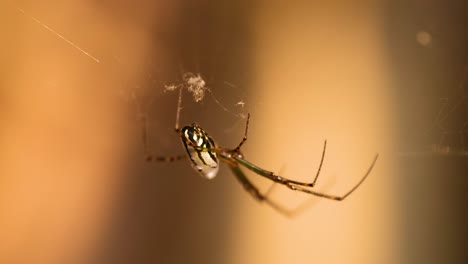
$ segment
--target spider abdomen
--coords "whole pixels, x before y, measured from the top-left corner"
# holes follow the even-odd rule
[[[201,128],[195,124],[190,125],[192,126],[185,126],[181,131],[181,136],[182,142],[186,150],[191,162],[192,167],[199,172],[201,176],[207,179],[211,179],[215,177],[219,169],[219,162],[217,154],[215,150],[215,144],[211,137]]]

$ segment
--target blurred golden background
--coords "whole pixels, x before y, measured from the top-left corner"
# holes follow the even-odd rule
[[[464,251],[467,234],[465,205],[468,179],[468,104],[466,79],[468,74],[468,38],[465,32],[467,8],[463,1],[376,1],[217,1],[213,0],[171,1],[52,1],[7,1],[0,3],[0,72],[0,263],[464,263],[468,258]],[[277,186],[270,197],[291,209],[307,202],[307,207],[295,218],[287,218],[266,205],[256,202],[238,183],[226,166],[222,167],[217,178],[211,181],[201,179],[185,160],[175,163],[145,163],[141,135],[141,116],[148,116],[149,148],[159,155],[177,155],[185,152],[174,130],[178,94],[165,92],[164,85],[175,83],[185,71],[202,74],[212,92],[200,103],[195,103],[187,92],[182,99],[181,125],[197,122],[222,146],[235,147],[243,136],[246,112],[251,112],[249,138],[243,148],[246,158],[264,169],[281,172],[285,177],[306,181],[314,175],[319,163],[324,138],[328,140],[327,152],[317,190],[332,194],[343,194],[360,179],[377,151],[381,155],[370,176],[358,190],[342,202],[312,197]],[[250,172],[249,176],[265,193],[271,184]]]

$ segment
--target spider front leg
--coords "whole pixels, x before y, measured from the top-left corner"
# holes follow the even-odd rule
[[[377,153],[371,165],[365,174],[357,184],[352,188],[348,192],[341,196],[325,194],[320,192],[318,192],[302,187],[303,186],[310,187],[311,184],[292,180],[284,178],[270,171],[265,170],[245,160],[244,160],[242,156],[234,156],[233,158],[246,168],[254,172],[259,175],[269,179],[280,184],[282,184],[293,190],[299,191],[317,196],[324,198],[340,201],[343,200],[357,189],[364,181],[368,176],[372,170],[377,160],[379,155]]]

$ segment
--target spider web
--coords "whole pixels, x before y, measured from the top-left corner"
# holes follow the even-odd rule
[[[125,50],[113,54],[94,46],[95,42],[104,42],[99,35],[88,36],[93,33],[71,27],[67,22],[63,25],[58,22],[64,16],[76,16],[75,24],[87,23],[85,17],[79,17],[81,9],[62,13],[63,4],[58,1],[36,3],[27,1],[23,3],[0,3],[0,13],[5,12],[21,23],[26,24],[27,30],[31,31],[49,44],[60,46],[60,51],[70,55],[70,61],[95,71],[98,77],[121,80],[123,84],[112,90],[104,90],[105,97],[115,97],[127,102],[131,113],[137,112],[137,119],[148,117],[158,128],[150,130],[152,139],[160,139],[151,150],[164,154],[171,154],[168,149],[180,147],[180,141],[172,134],[160,132],[173,130],[177,101],[177,88],[184,89],[184,98],[181,122],[194,121],[211,126],[210,131],[221,131],[225,135],[235,130],[237,137],[228,136],[237,144],[242,135],[245,115],[250,106],[245,90],[248,82],[248,74],[238,74],[248,55],[243,54],[242,48],[236,48],[242,38],[236,38],[233,28],[241,28],[245,25],[229,25],[229,20],[222,19],[225,23],[212,23],[226,14],[231,15],[235,14],[228,4],[221,13],[209,12],[220,17],[206,17],[203,7],[187,7],[183,15],[186,20],[174,34],[177,38],[160,36],[159,32],[155,32],[153,41],[158,45],[168,39],[167,47],[175,42],[179,43],[170,54],[163,54],[170,58],[171,64],[160,65],[159,54],[148,54],[143,58],[130,58],[132,53]],[[125,204],[132,204],[132,212],[128,218],[131,223],[138,219],[138,226],[148,229],[160,230],[162,235],[154,238],[168,240],[172,237],[178,237],[178,232],[174,230],[170,234],[164,235],[165,230],[173,229],[156,227],[152,223],[144,224],[150,212],[162,212],[154,209],[164,203],[156,201],[175,196],[175,191],[165,187],[176,184],[163,181],[170,178],[158,177],[128,177],[131,181],[125,190],[132,194],[132,185],[157,179],[161,180],[146,189],[144,185],[138,190],[139,194],[125,200]],[[188,179],[194,180],[181,185],[180,192],[194,201],[203,197],[195,185],[204,183],[189,174]],[[171,208],[182,208],[171,221],[173,227],[178,226],[179,219],[186,219],[185,215],[193,205],[176,198],[171,198]],[[140,163],[130,169],[133,176],[150,167],[142,168],[143,154],[139,148],[134,158]],[[177,174],[179,169],[191,170],[188,165],[158,170],[159,176]],[[151,250],[152,254],[163,257],[172,249],[164,243],[156,250]],[[96,8],[99,18],[113,15],[104,12],[106,2],[92,1],[92,5],[103,5],[100,10]],[[139,242],[138,238],[128,238],[126,233],[115,232],[123,236],[112,241],[135,241]],[[50,54],[45,52],[38,65],[48,64]],[[215,196],[229,188],[215,188],[211,195]],[[51,71],[45,78],[54,78],[61,71]],[[17,36],[22,34],[21,28],[12,28],[13,35]],[[139,122],[130,122],[134,129],[139,134]],[[199,208],[200,215],[211,212],[207,208]],[[36,55],[40,53],[40,49],[44,43],[40,43],[34,51]],[[128,70],[138,72],[133,74],[119,74]],[[84,34],[95,41],[87,41],[82,38]],[[73,81],[68,79],[63,82],[65,87]],[[216,233],[221,233],[220,227],[211,229]],[[121,1],[108,4],[114,7],[119,5]],[[100,83],[90,83],[91,90]],[[139,139],[135,137],[135,145],[140,146]],[[55,13],[60,19],[45,14]],[[203,26],[192,22],[200,19]],[[148,195],[148,199],[141,198],[141,193]],[[114,256],[113,250],[109,250],[109,256]],[[128,228],[118,228],[127,230],[134,227],[130,224]],[[37,69],[32,69],[27,73],[35,73]],[[122,206],[122,211],[128,210],[126,206]],[[215,184],[231,183],[219,181]],[[122,46],[133,48],[131,44]],[[130,65],[138,65],[133,70]],[[8,27],[8,22],[1,25]],[[176,154],[182,152],[177,148]],[[125,215],[121,217],[125,223]],[[83,87],[77,87],[78,92]],[[69,69],[63,66],[64,71]],[[154,170],[150,173],[154,176]]]
[[[449,97],[440,98],[439,100],[441,105],[431,124],[429,129],[425,132],[432,138],[432,144],[431,148],[433,152],[443,154],[468,155],[468,150],[466,145],[468,134],[468,114],[467,110],[468,106],[468,95],[466,86],[467,72],[465,72],[465,75]]]
[[[402,91],[402,142],[402,155],[445,155],[468,156],[468,67],[463,40],[442,30],[443,25],[430,25],[422,22],[413,26],[420,29],[414,33],[415,46],[404,48],[412,50],[411,60],[400,70]]]
[[[210,20],[204,19],[201,15],[203,7],[192,10],[193,6],[187,9],[185,25],[193,25],[189,27],[183,27],[180,35],[186,38],[186,43],[190,43],[191,49],[187,49],[183,44],[173,55],[177,65],[177,69],[172,69],[170,74],[161,73],[160,65],[155,65],[155,58],[151,58],[151,53],[146,60],[146,69],[140,69],[145,73],[140,81],[128,84],[128,89],[119,90],[115,93],[126,101],[138,101],[137,116],[142,117],[155,101],[161,100],[161,94],[174,91],[178,88],[185,88],[185,92],[192,94],[194,103],[200,104],[207,100],[212,101],[219,109],[233,117],[238,121],[246,118],[246,112],[247,104],[245,99],[246,95],[238,85],[234,84],[231,80],[236,79],[225,75],[223,70],[232,72],[232,69],[225,69],[220,66],[222,59],[232,46],[226,44],[226,36],[212,35],[219,32],[219,28],[210,28],[205,24],[212,24]],[[42,18],[36,17],[33,10],[24,9],[19,5],[8,3],[7,5],[11,12],[16,12],[35,23],[43,30],[62,41],[86,57],[99,64],[103,62],[100,56],[92,53],[80,43],[67,37],[67,32],[61,32]],[[212,41],[213,49],[204,49],[204,41],[207,37],[218,41]],[[114,55],[113,63],[117,65],[125,63],[124,56]],[[203,50],[208,50],[210,55],[202,54]],[[207,32],[202,32],[200,28],[208,28]],[[218,27],[224,27],[230,25],[221,25]],[[232,129],[226,129],[225,133],[229,131]],[[166,39],[163,35],[161,39]],[[224,79],[229,77],[229,81]]]

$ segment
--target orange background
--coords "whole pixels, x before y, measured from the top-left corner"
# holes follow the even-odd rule
[[[0,99],[0,263],[430,263],[444,260],[455,263],[463,259],[461,244],[465,215],[458,193],[466,193],[466,161],[463,126],[467,105],[463,100],[449,116],[460,135],[454,139],[449,132],[441,145],[437,135],[424,133],[440,107],[436,100],[467,96],[464,84],[458,85],[466,73],[466,38],[456,18],[466,14],[454,7],[444,7],[443,2],[346,1],[165,1],[128,1],[20,1],[1,4]],[[164,92],[164,84],[174,83],[183,71],[201,73],[216,99],[208,95],[201,104],[195,104],[187,94],[183,97],[182,125],[197,122],[222,146],[234,146],[241,140],[245,119],[239,117],[249,111],[252,115],[248,140],[243,150],[247,159],[266,169],[282,172],[286,177],[306,181],[314,175],[319,162],[323,140],[328,139],[328,148],[317,190],[333,194],[342,194],[356,183],[370,164],[375,153],[380,152],[380,158],[367,181],[344,202],[336,202],[308,196],[277,186],[271,198],[292,209],[306,200],[308,207],[296,218],[288,219],[248,195],[224,166],[214,181],[202,180],[185,161],[169,164],[148,164],[144,162],[139,117],[149,115],[149,148],[159,154],[176,155],[185,153],[173,131],[177,98],[176,93]],[[265,192],[270,184],[253,174],[247,174]],[[245,109],[235,105],[240,101],[245,102]],[[138,112],[131,94],[137,97]],[[445,153],[432,152],[443,147]]]

